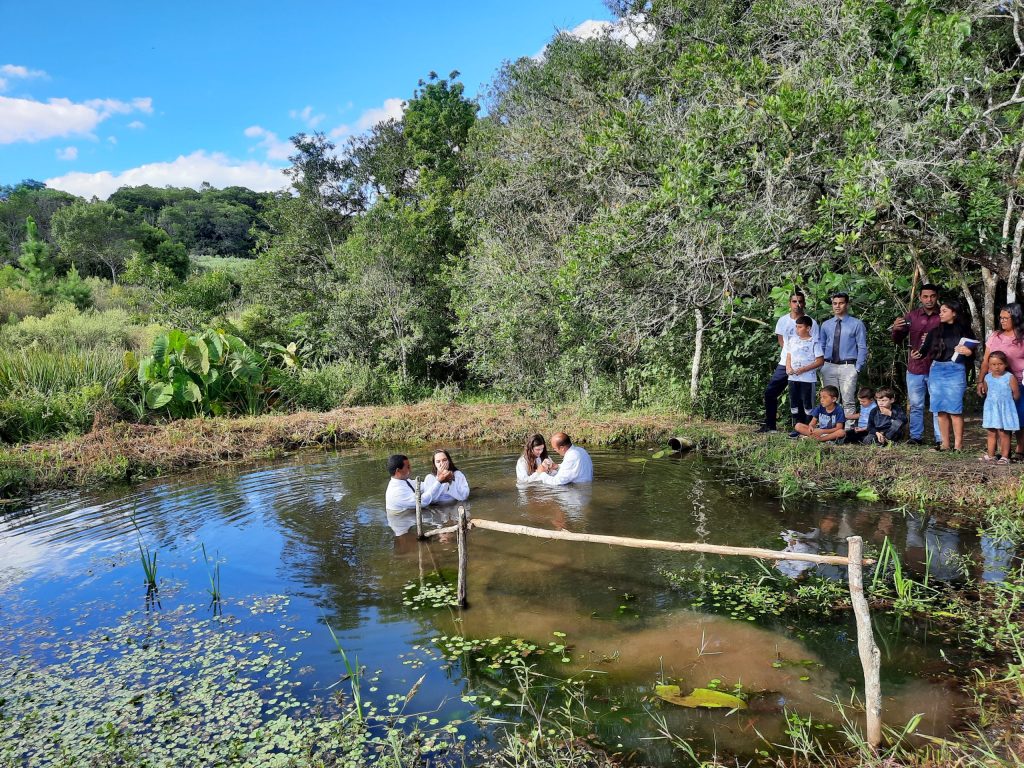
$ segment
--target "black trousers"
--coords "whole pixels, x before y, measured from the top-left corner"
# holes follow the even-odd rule
[[[788,381],[790,409],[794,423],[808,424],[810,420],[810,412],[814,406],[814,398],[815,382]]]
[[[771,429],[776,429],[777,425],[777,420],[778,400],[779,396],[785,389],[788,382],[788,376],[784,365],[778,365],[765,390],[764,396],[765,414],[765,426]]]

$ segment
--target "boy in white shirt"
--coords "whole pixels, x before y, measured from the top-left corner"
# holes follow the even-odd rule
[[[795,334],[786,340],[785,347],[786,372],[788,379],[790,410],[795,424],[807,424],[810,420],[810,412],[814,406],[814,391],[816,379],[816,371],[824,364],[824,354],[819,340],[812,332],[813,321],[806,315],[795,320]],[[790,432],[790,437],[799,437],[799,432]]]

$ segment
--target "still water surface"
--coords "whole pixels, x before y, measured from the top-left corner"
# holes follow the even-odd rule
[[[245,628],[277,634],[301,652],[304,671],[299,696],[325,697],[343,670],[325,621],[334,629],[347,653],[379,675],[368,697],[403,692],[425,675],[416,704],[446,717],[466,718],[475,705],[463,700],[484,682],[463,668],[421,651],[438,635],[520,637],[544,647],[564,633],[572,649],[567,663],[547,656],[545,671],[590,677],[590,703],[599,711],[597,734],[610,749],[655,762],[672,760],[645,711],[656,680],[672,680],[687,690],[717,680],[719,688],[763,692],[758,707],[738,714],[664,707],[671,729],[709,751],[748,754],[768,741],[784,742],[785,711],[836,724],[828,699],[848,700],[862,682],[852,623],[737,620],[692,609],[661,575],[664,568],[748,569],[753,565],[734,559],[541,540],[477,530],[470,535],[469,611],[418,608],[404,604],[405,587],[436,569],[451,574],[456,562],[455,540],[417,543],[412,515],[388,515],[384,508],[385,453],[355,450],[313,454],[244,469],[198,470],[188,475],[113,491],[47,496],[0,516],[0,620],[17,631],[3,634],[0,653],[25,653],[45,660],[48,634],[108,625],[129,609],[169,611],[178,606],[205,604],[209,583],[200,545],[219,563],[224,613],[237,616]],[[845,554],[845,537],[857,533],[876,546],[888,536],[918,568],[929,551],[931,578],[958,578],[965,554],[983,560],[977,542],[930,521],[847,499],[783,501],[732,476],[728,467],[695,455],[639,462],[648,453],[594,450],[594,486],[516,487],[513,454],[474,447],[452,452],[473,487],[468,510],[479,518],[580,532],[782,549],[784,531],[800,531],[803,550]],[[923,712],[922,732],[941,735],[956,724],[957,694],[938,681],[950,663],[941,657],[942,641],[879,617],[886,722],[899,723]],[[135,525],[150,548],[159,551],[160,608],[146,605]],[[275,594],[289,598],[287,621],[270,623],[244,608]],[[413,474],[422,473],[430,453],[413,448]],[[445,521],[454,510],[439,509],[432,522]],[[822,575],[843,579],[840,569],[823,567]]]

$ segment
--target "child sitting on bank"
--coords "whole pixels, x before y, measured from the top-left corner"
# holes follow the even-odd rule
[[[988,354],[988,372],[985,377],[987,388],[983,413],[983,426],[987,431],[987,453],[978,460],[985,462],[995,462],[1002,465],[1010,464],[1011,434],[1021,428],[1015,402],[1020,398],[1021,390],[1016,378],[1008,371],[1008,359],[1004,352],[996,350]],[[998,439],[1000,457],[997,461],[994,455]]]
[[[869,417],[876,407],[875,398],[875,390],[866,386],[859,389],[857,395],[860,408],[859,413],[847,414],[847,420],[846,443],[865,443],[869,434]]]
[[[869,418],[868,433],[864,440],[866,444],[887,445],[900,440],[908,420],[905,410],[895,402],[895,392],[889,388],[881,388],[875,393],[876,399],[876,408],[872,410]]]
[[[820,405],[815,407],[810,413],[811,419],[809,424],[795,424],[795,432],[799,435],[822,442],[837,444],[844,442],[846,433],[845,426],[846,418],[842,407],[838,403],[840,392],[838,388],[832,385],[827,385],[822,388],[819,394]]]

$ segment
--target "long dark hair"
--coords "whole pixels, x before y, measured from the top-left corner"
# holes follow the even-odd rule
[[[972,332],[969,318],[960,302],[953,299],[941,301],[940,307],[945,306],[955,313],[955,318],[951,326],[955,331],[959,342],[959,337],[968,337]],[[937,341],[935,358],[940,359],[946,355],[945,334],[941,333],[937,333]]]
[[[535,434],[527,439],[523,452],[523,455],[526,461],[527,468],[532,472],[536,466],[536,458],[533,454],[533,448],[539,446],[543,446],[543,450],[539,457],[542,461],[549,458],[545,440],[543,436],[539,434]]]
[[[999,312],[1000,314],[1004,311],[1008,313],[1010,317],[1014,336],[1014,343],[1020,345],[1024,339],[1024,310],[1018,302],[1011,302],[1002,307]],[[1000,327],[1000,333],[1002,332]]]
[[[436,476],[437,472],[437,468],[435,462],[435,457],[437,453],[443,453],[448,461],[448,468],[453,473],[458,470],[453,461],[448,450],[443,448],[438,448],[433,451],[431,457],[431,468],[430,473]]]

